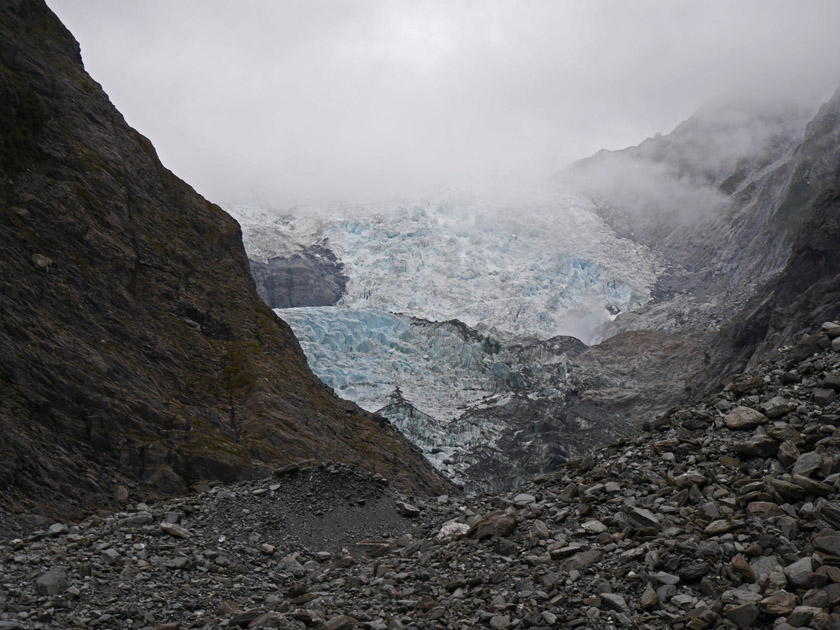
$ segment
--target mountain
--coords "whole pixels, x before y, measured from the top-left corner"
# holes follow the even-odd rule
[[[750,102],[727,102],[706,106],[669,134],[648,139],[639,145],[615,152],[604,151],[575,164],[556,177],[597,199],[600,214],[613,228],[650,247],[665,258],[666,266],[652,290],[653,297],[644,307],[606,324],[597,336],[602,339],[622,330],[714,330],[733,319],[752,297],[782,272],[823,188],[833,179],[840,142],[840,127],[826,115],[829,104],[817,113],[807,108]]]
[[[717,345],[716,359],[704,376],[711,383],[719,382],[724,375],[755,365],[772,356],[779,347],[800,340],[807,331],[813,330],[817,321],[836,319],[840,314],[840,259],[835,244],[840,236],[840,90],[829,100],[808,127],[808,140],[801,149],[802,160],[798,166],[801,180],[812,190],[813,202],[801,212],[801,226],[786,266],[778,276],[770,281],[722,330]],[[790,194],[796,196],[799,190],[793,189]]]
[[[84,71],[78,44],[41,0],[3,0],[0,4],[0,290],[0,480],[3,507],[19,512],[76,512],[127,498],[184,491],[197,480],[239,480],[269,473],[277,464],[311,459],[347,462],[391,478],[404,487],[433,492],[448,491],[451,487],[387,421],[338,398],[311,373],[293,332],[256,295],[237,222],[162,166],[150,142],[127,124],[97,83]]]
[[[597,446],[652,421],[675,404],[695,399],[745,368],[766,358],[780,345],[798,341],[797,332],[836,316],[830,210],[840,148],[836,96],[819,110],[752,102],[729,102],[707,105],[671,132],[618,152],[603,151],[570,167],[556,177],[557,190],[510,199],[462,195],[387,205],[308,209],[231,208],[240,221],[254,270],[275,265],[277,284],[290,289],[284,275],[307,259],[306,288],[294,300],[317,307],[277,311],[291,323],[315,372],[342,395],[387,417],[413,440],[438,468],[470,489],[501,490]],[[589,344],[569,353],[548,343],[561,335],[578,335]]]
[[[616,152],[602,152],[571,167],[558,177],[599,199],[599,213],[617,230],[634,225],[633,239],[648,244],[668,262],[652,290],[652,300],[634,312],[621,314],[598,332],[603,337],[620,331],[646,329],[683,333],[700,330],[713,332],[706,340],[710,363],[694,376],[690,391],[706,391],[728,377],[771,356],[780,346],[798,341],[802,332],[837,316],[836,278],[840,265],[829,244],[837,233],[836,203],[840,165],[840,89],[813,115],[807,110],[758,104],[708,107],[677,127],[671,134],[648,139],[640,145]],[[677,201],[691,198],[692,202],[682,207]],[[634,182],[626,187],[615,182]]]

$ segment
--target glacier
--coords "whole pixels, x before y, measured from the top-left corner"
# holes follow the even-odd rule
[[[444,473],[471,490],[501,489],[591,448],[594,443],[623,435],[632,429],[621,419],[570,400],[570,359],[583,349],[596,330],[619,313],[646,305],[664,262],[647,247],[616,235],[596,213],[592,200],[568,191],[520,197],[515,202],[491,201],[476,195],[456,195],[407,203],[278,209],[242,205],[229,210],[239,220],[249,258],[261,262],[327,250],[342,266],[347,280],[344,293],[334,306],[274,309],[293,328],[312,370],[339,395],[389,419]]]
[[[376,309],[351,309],[336,307],[308,307],[288,309],[275,309],[276,313],[290,325],[300,342],[312,370],[342,397],[352,400],[369,411],[376,411],[386,405],[395,387],[400,387],[407,399],[423,412],[443,421],[451,420],[468,408],[494,393],[515,388],[522,377],[518,375],[515,356],[492,338],[479,335],[456,322],[432,322]]]
[[[486,330],[500,338],[527,336],[545,339],[559,335],[573,335],[588,343],[598,328],[621,312],[639,308],[650,300],[652,288],[663,267],[663,260],[647,247],[618,236],[596,213],[594,203],[588,198],[568,191],[521,196],[528,201],[507,202],[466,195],[409,203],[309,208],[303,207],[281,210],[243,205],[228,209],[241,224],[248,257],[264,262],[274,257],[290,256],[315,245],[328,247],[343,264],[348,281],[345,293],[337,305],[348,309],[375,309],[406,314],[433,321],[457,319],[478,330]]]
[[[625,435],[631,428],[620,419],[568,406],[571,360],[586,348],[578,339],[560,336],[546,341],[530,340],[508,346],[457,321],[435,322],[381,310],[326,307],[274,309],[292,327],[314,372],[340,395],[388,419],[425,453],[430,462],[452,479],[471,490],[499,489],[522,480],[526,469],[533,475],[572,456],[589,450],[592,440]]]

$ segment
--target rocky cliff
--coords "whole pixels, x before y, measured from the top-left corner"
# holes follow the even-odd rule
[[[714,362],[700,374],[711,388],[731,374],[772,356],[780,346],[800,341],[820,320],[836,318],[840,315],[840,255],[836,245],[840,236],[840,152],[836,151],[822,157],[835,163],[833,177],[823,184],[806,216],[788,262],[781,274],[768,283],[721,331],[714,348]],[[840,91],[829,105],[833,107],[826,112],[835,125],[840,121]]]
[[[323,245],[313,245],[288,256],[270,258],[265,262],[250,260],[251,273],[255,280],[259,296],[272,308],[287,308],[321,306],[331,306],[337,303],[344,294],[348,280],[343,271],[343,264],[337,260],[333,252]]]
[[[600,331],[604,338],[623,331],[652,330],[661,332],[658,344],[666,356],[669,344],[682,356],[686,339],[702,340],[704,359],[678,370],[684,391],[671,382],[671,400],[688,400],[715,387],[737,373],[771,356],[780,346],[800,341],[802,332],[838,315],[840,259],[832,245],[840,234],[837,215],[840,184],[840,90],[811,116],[805,110],[758,105],[706,108],[667,135],[649,139],[638,146],[615,152],[602,152],[571,167],[561,178],[575,183],[600,199],[601,214],[628,237],[649,245],[669,262],[666,271],[657,280],[650,303],[634,312],[623,313]],[[627,360],[611,350],[622,335],[590,348],[581,360],[596,364],[591,374],[608,386],[597,393],[609,408],[634,392],[645,392],[641,399],[650,400],[649,392],[663,393],[662,381],[651,389],[650,371],[638,372],[620,381],[622,391],[609,392],[610,372]],[[638,347],[639,353],[649,353],[651,345]]]
[[[162,166],[150,142],[126,124],[97,83],[84,70],[77,42],[41,0],[3,0],[0,4],[0,364],[0,486],[3,504],[16,510],[73,509],[86,505],[155,492],[179,492],[199,479],[235,480],[262,474],[273,464],[311,458],[350,462],[416,489],[439,492],[449,486],[387,422],[339,399],[311,373],[292,331],[257,297],[237,222]]]
[[[618,331],[654,328],[659,330],[714,329],[733,318],[752,296],[782,271],[790,257],[794,244],[806,225],[821,189],[831,182],[840,152],[840,127],[832,115],[837,95],[818,112],[763,103],[738,103],[706,107],[665,136],[659,136],[622,151],[600,153],[571,167],[562,176],[601,200],[601,212],[613,226],[632,239],[647,244],[666,258],[669,267],[658,279],[647,307],[621,316],[601,332],[602,339]]]

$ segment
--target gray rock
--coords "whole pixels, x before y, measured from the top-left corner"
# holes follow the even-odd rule
[[[765,482],[769,490],[778,492],[785,501],[794,503],[804,499],[807,493],[802,486],[784,480],[772,478],[768,478]]]
[[[840,532],[826,532],[828,531],[820,533],[813,538],[812,543],[815,549],[819,550],[831,555],[840,557]]]
[[[806,557],[790,564],[784,568],[784,573],[792,585],[797,588],[801,588],[806,586],[813,573],[813,565],[810,557]]]
[[[52,596],[58,595],[66,591],[69,586],[69,582],[66,573],[62,567],[54,567],[43,574],[36,580],[35,586],[36,594]]]
[[[294,555],[288,555],[281,558],[279,565],[281,569],[290,572],[294,577],[299,578],[303,577],[306,573],[303,566]]]
[[[822,501],[819,507],[819,516],[835,529],[840,530],[840,502],[836,501]]]
[[[608,528],[601,522],[597,520],[591,520],[582,524],[583,530],[588,534],[600,534],[608,531]]]
[[[605,553],[600,549],[593,549],[587,551],[581,552],[574,555],[562,562],[561,567],[564,571],[581,570],[594,564],[601,561]]]
[[[742,629],[750,628],[758,618],[760,613],[758,605],[754,603],[745,603],[745,604],[729,606],[723,611],[726,618]]]
[[[795,474],[791,476],[791,482],[802,488],[806,495],[821,496],[828,496],[835,493],[835,488],[832,486],[804,476]]]
[[[783,590],[779,590],[772,593],[759,602],[759,608],[763,613],[775,616],[786,616],[795,608],[797,599],[795,594]]]
[[[651,511],[644,508],[634,508],[627,514],[627,521],[630,526],[635,529],[643,532],[650,531],[659,531],[660,524],[656,517]]]
[[[170,535],[176,538],[189,538],[191,535],[189,531],[185,528],[179,525],[165,521],[160,523],[160,529]]]
[[[659,604],[659,597],[651,582],[648,582],[641,596],[639,604],[641,608],[646,609],[654,607]]]
[[[748,504],[746,510],[748,516],[764,519],[770,518],[776,516],[780,516],[784,514],[784,512],[778,504],[766,501],[753,501]]]
[[[822,332],[827,335],[830,339],[834,339],[840,337],[840,323],[834,322],[829,321],[822,324],[821,329]]]
[[[681,582],[695,582],[699,580],[709,572],[709,564],[703,560],[698,562],[692,562],[680,567],[679,571],[678,571]]]
[[[660,584],[673,585],[679,584],[680,580],[679,576],[664,572],[665,571],[659,571],[654,576],[655,578]]]
[[[549,530],[545,523],[539,519],[535,519],[531,526],[530,535],[534,538],[538,540],[543,540],[549,538],[550,534]]]
[[[689,609],[694,607],[697,602],[697,598],[689,594],[685,593],[680,593],[671,598],[670,603],[682,609]]]
[[[57,536],[68,533],[68,528],[65,524],[61,523],[54,523],[49,527],[48,532],[51,536]]]
[[[305,248],[299,253],[286,257],[274,257],[265,262],[250,260],[251,273],[255,281],[259,296],[272,308],[292,308],[310,306],[331,306],[341,299],[345,291],[348,280],[343,270],[343,265],[328,248],[318,245]]]
[[[396,507],[399,514],[405,517],[409,518],[413,518],[417,517],[421,514],[421,510],[416,506],[412,504],[405,501],[396,501]]]
[[[755,576],[755,580],[759,585],[766,581],[773,571],[782,572],[782,568],[778,560],[775,556],[761,556],[750,561],[749,566]],[[784,575],[781,576],[784,580]]]
[[[796,407],[796,403],[782,396],[776,396],[761,405],[763,413],[770,419],[778,418],[784,416],[793,411]]]
[[[704,529],[704,533],[708,536],[718,536],[727,533],[733,529],[733,524],[729,521],[725,519],[721,519],[710,522]]]
[[[777,454],[777,458],[785,468],[790,468],[797,460],[801,454],[795,444],[790,440],[785,440],[780,445]]]
[[[622,595],[610,593],[603,593],[599,595],[605,608],[619,612],[625,612],[629,609],[626,602]]]
[[[148,512],[141,512],[137,514],[126,519],[126,525],[130,527],[142,527],[146,526],[151,525],[154,521],[152,514]]]
[[[756,575],[752,568],[748,563],[743,555],[739,553],[732,558],[732,566],[746,583],[752,583],[756,581]]]
[[[356,626],[356,620],[349,616],[345,615],[337,615],[325,621],[324,626],[325,630],[353,630]]]
[[[822,457],[819,453],[811,451],[804,453],[798,457],[791,471],[794,474],[809,476],[822,465]]]
[[[661,602],[665,603],[669,602],[671,598],[677,594],[677,589],[675,585],[671,584],[664,584],[656,589],[656,593],[657,597]]]
[[[524,507],[536,502],[536,498],[533,494],[525,493],[520,493],[513,497],[513,503],[519,507]]]
[[[477,540],[483,540],[487,538],[496,538],[508,536],[512,533],[517,524],[516,519],[513,515],[506,512],[495,512],[486,516],[474,524],[467,533],[466,536]]]
[[[759,457],[763,458],[776,456],[779,446],[779,442],[765,433],[753,437],[748,440],[741,442],[735,443],[735,449],[738,454],[747,457]]]
[[[840,391],[840,373],[830,373],[824,376],[822,384],[824,388],[831,389],[836,392]]]
[[[819,627],[823,627],[821,624],[817,626],[812,626],[812,622],[817,618],[822,616],[822,609],[806,606],[796,606],[788,616],[787,623],[795,627],[806,626]]]
[[[812,393],[813,399],[816,404],[820,406],[825,406],[834,401],[837,396],[837,392],[833,389],[823,388],[813,388]]]
[[[767,417],[759,411],[745,406],[738,406],[733,410],[724,418],[724,422],[727,427],[732,430],[751,430],[763,424],[767,421]]]

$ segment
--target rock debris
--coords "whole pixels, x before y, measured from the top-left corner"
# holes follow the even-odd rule
[[[290,628],[396,630],[403,628],[669,628],[695,630],[710,628],[840,629],[840,405],[832,394],[840,390],[840,353],[831,345],[840,328],[830,323],[812,355],[790,348],[710,397],[646,423],[641,432],[535,479],[511,494],[422,499],[400,495],[381,478],[337,463],[285,468],[272,478],[211,488],[200,494],[63,524],[0,542],[0,629],[35,628]]]

